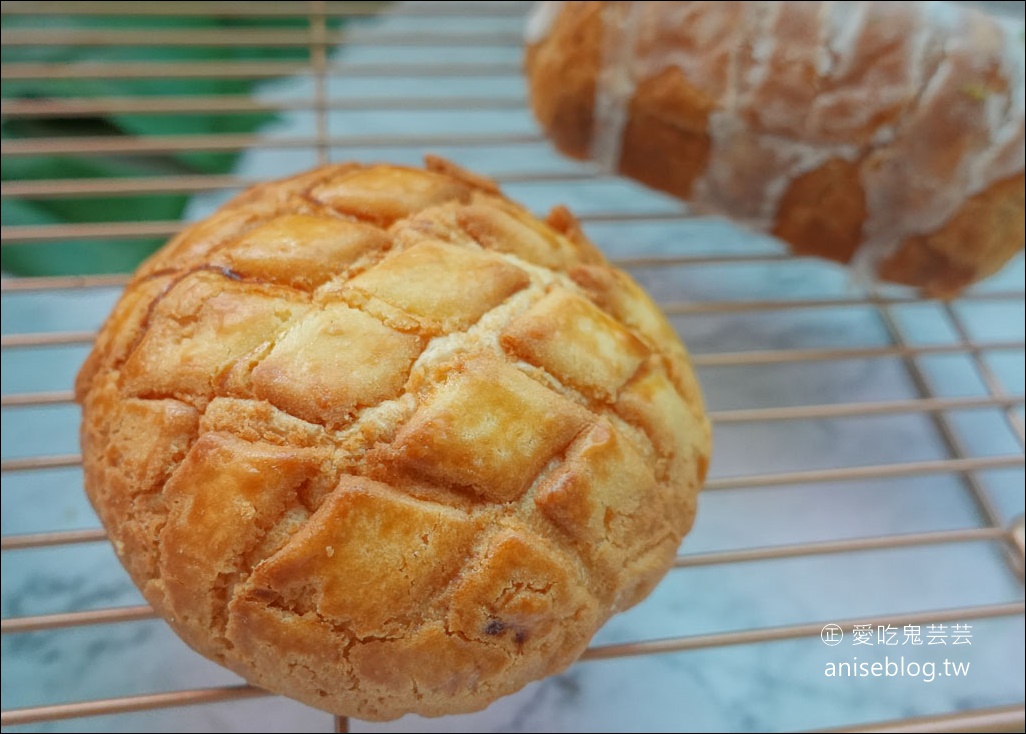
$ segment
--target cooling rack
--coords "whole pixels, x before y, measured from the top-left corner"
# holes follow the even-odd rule
[[[70,380],[127,276],[102,271],[99,253],[141,248],[180,229],[180,221],[152,216],[154,201],[185,201],[184,219],[197,218],[249,183],[349,157],[413,162],[429,150],[494,176],[511,195],[540,211],[555,203],[570,203],[592,238],[654,294],[689,345],[707,396],[717,449],[698,522],[666,580],[646,603],[611,621],[570,672],[499,702],[482,714],[432,721],[409,718],[394,726],[443,731],[494,729],[812,729],[899,731],[1023,729],[1023,259],[953,303],[935,303],[901,290],[855,282],[838,266],[790,257],[775,244],[717,221],[694,219],[675,202],[553,154],[527,114],[519,57],[525,3],[205,2],[4,2],[3,6],[3,258],[30,251],[50,274],[2,279],[3,719],[4,730],[331,730],[331,720],[242,683],[185,650],[135,594],[83,499]],[[965,677],[828,678],[825,667],[860,654],[865,661],[900,653],[921,667],[943,653],[974,666]],[[851,647],[868,627],[875,631],[944,628],[947,644]],[[231,124],[200,132],[186,121],[209,115],[268,118],[252,131]],[[145,129],[75,126],[69,120],[109,121],[112,115],[163,122]],[[14,176],[18,166],[50,157],[62,161],[61,175]],[[231,169],[216,172],[180,164],[199,153],[227,155]],[[231,93],[189,93],[188,81],[244,81]],[[24,219],[31,202],[62,202],[61,217]],[[92,275],[60,275],[70,242]],[[27,96],[9,92],[9,83],[53,84],[52,92]],[[336,717],[334,730],[398,730]],[[118,50],[117,55],[46,55],[53,48]],[[98,175],[96,164],[129,165],[130,175]],[[101,202],[113,202],[129,217],[104,218]],[[171,60],[138,50],[189,49]],[[225,19],[231,28],[196,26],[197,18]],[[147,85],[157,79],[179,83],[172,94]],[[969,644],[947,646],[960,628]],[[31,135],[11,133],[29,120]]]

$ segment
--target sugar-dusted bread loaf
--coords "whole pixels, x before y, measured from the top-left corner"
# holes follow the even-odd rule
[[[1024,50],[1021,24],[1004,24],[981,13],[942,2],[542,2],[529,26],[526,64],[534,112],[559,149],[574,157],[595,159],[610,168],[691,202],[701,211],[717,211],[782,238],[797,252],[852,263],[874,277],[915,286],[932,295],[950,296],[1000,268],[1024,244]]]
[[[369,719],[468,712],[572,663],[608,616],[641,600],[671,566],[677,546],[692,522],[710,451],[710,430],[686,352],[659,310],[627,275],[609,265],[562,208],[542,222],[502,196],[492,183],[431,158],[426,171],[389,166],[334,165],[247,191],[209,219],[186,229],[140,268],[103,329],[77,380],[86,489],[122,561],[151,604],[192,647],[257,684],[329,711]]]

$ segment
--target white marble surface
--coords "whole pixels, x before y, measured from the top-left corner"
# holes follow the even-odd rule
[[[819,728],[1023,701],[1024,633],[1022,616],[974,623],[972,646],[879,648],[825,647],[818,637],[577,664],[564,674],[533,685],[477,714],[433,720],[411,717],[388,724],[351,723],[357,731],[747,731]],[[993,545],[970,543],[675,570],[640,606],[610,621],[595,638],[598,644],[720,632],[1021,600],[1024,592]],[[979,526],[982,522],[958,476],[932,476],[705,492],[696,526],[682,548],[684,553]],[[237,678],[192,653],[159,621],[3,636],[2,708],[235,683]],[[924,414],[719,424],[711,477],[752,476],[775,472],[939,459],[947,455],[932,419]],[[905,364],[896,357],[704,368],[700,372],[710,410],[905,399],[919,396]],[[893,342],[878,312],[866,305],[684,316],[673,321],[695,354],[757,350],[882,346]],[[2,553],[0,601],[4,618],[139,603],[141,599],[105,543]],[[662,302],[853,297],[865,292],[841,268],[811,260],[786,259],[761,263],[637,269],[632,272]],[[15,728],[10,731],[329,731],[330,717],[279,697]],[[779,245],[713,220],[589,225],[588,234],[611,255],[779,253]],[[67,469],[3,475],[2,534],[98,526],[81,490],[80,471]],[[536,128],[525,108],[499,111],[332,112],[331,134],[532,133]],[[679,204],[626,181],[604,178],[577,183],[509,184],[505,191],[539,211],[563,202],[579,213],[677,211]],[[42,295],[4,293],[0,313],[3,333],[97,328],[117,295],[113,289]],[[62,406],[2,409],[2,458],[77,451],[77,408]],[[331,95],[524,96],[519,76],[454,79],[348,79],[339,74],[331,83]],[[2,393],[67,389],[85,351],[82,347],[3,350]],[[485,173],[587,170],[538,143],[458,148],[431,150]],[[823,673],[826,662],[883,655],[922,662],[947,658],[972,664],[965,678],[829,679]],[[1023,451],[999,409],[951,412],[948,417],[970,456],[1013,455]],[[1022,340],[1025,330],[1023,301],[972,300],[952,305],[978,340]],[[937,395],[982,396],[988,393],[970,354],[956,353],[917,358]],[[916,303],[892,307],[905,339],[914,344],[954,344],[959,340],[946,310],[936,303]],[[1019,468],[977,473],[1006,523],[1023,511],[1023,470]],[[268,149],[245,155],[239,174],[268,179],[311,166],[312,154]],[[1025,388],[1022,350],[985,352],[982,357],[1007,392],[1020,395]],[[500,46],[450,49],[430,61],[517,61],[519,49]],[[340,61],[424,60],[426,49],[347,49],[335,53]],[[389,17],[371,25],[391,29],[474,30],[483,24]],[[332,157],[416,162],[423,151],[412,148],[332,151]],[[1024,288],[1022,256],[978,291]],[[268,135],[313,134],[312,116],[299,113],[285,117]],[[269,98],[309,95],[309,79],[271,83],[262,93]],[[189,215],[198,218],[217,204],[218,196],[196,198]],[[519,18],[483,22],[489,30],[518,29]]]

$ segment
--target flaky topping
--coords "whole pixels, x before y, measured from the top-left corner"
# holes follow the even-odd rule
[[[502,197],[492,183],[433,158],[425,170],[380,166],[334,165],[248,191],[210,219],[186,229],[143,266],[126,291],[79,376],[87,489],[135,581],[189,643],[258,683],[330,710],[373,718],[472,709],[574,660],[604,617],[637,601],[665,571],[689,524],[708,455],[708,427],[684,350],[659,311],[626,275],[609,267],[564,209],[544,223]],[[439,655],[460,670],[446,677],[433,666]]]

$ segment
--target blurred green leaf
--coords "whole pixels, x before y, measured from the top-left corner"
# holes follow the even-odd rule
[[[162,115],[116,113],[78,118],[8,118],[0,126],[2,140],[62,136],[134,136],[251,133],[275,118],[271,113],[235,114],[213,113]],[[184,152],[149,156],[38,156],[5,158],[0,178],[5,181],[203,174],[220,174],[230,171],[238,152]],[[305,47],[231,47],[8,46],[3,49],[2,62],[72,64],[91,61],[109,63],[269,60],[306,60]],[[4,199],[2,210],[4,225],[19,225],[180,219],[189,198],[185,194],[129,197]],[[25,275],[76,274],[131,271],[163,241],[151,239],[136,241],[101,241],[14,245],[2,247],[2,268],[8,272]],[[2,94],[5,100],[86,97],[246,95],[262,80],[244,79],[155,79],[69,79],[11,80],[4,83]],[[305,18],[248,19],[197,17],[147,19],[145,29],[221,29],[227,34],[236,29],[306,29]],[[5,32],[22,27],[38,28],[45,21],[64,29],[138,30],[140,19],[80,17],[45,18],[12,16],[4,20]],[[338,28],[340,19],[328,22]]]
[[[130,272],[148,255],[164,243],[162,239],[150,238],[136,241],[113,240],[71,241],[41,244],[8,245],[3,247],[3,267],[5,271],[23,276],[78,275]],[[29,225],[48,225],[65,223],[69,221],[48,208],[40,206],[40,202],[14,199],[3,203],[3,218],[5,222]]]

